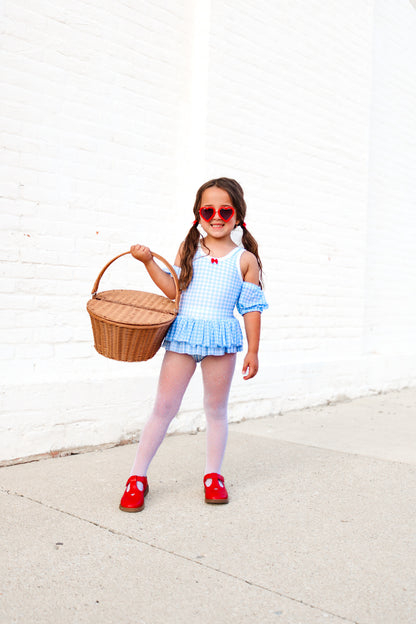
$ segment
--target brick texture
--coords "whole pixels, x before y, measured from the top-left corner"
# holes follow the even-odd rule
[[[191,224],[194,192],[203,181],[218,175],[236,177],[245,189],[248,205],[247,224],[260,245],[270,310],[264,313],[260,372],[255,381],[244,383],[237,372],[231,396],[230,419],[237,420],[416,383],[415,330],[415,230],[416,86],[414,81],[416,12],[410,3],[386,0],[274,3],[250,0],[102,2],[89,1],[5,0],[2,6],[0,139],[0,196],[1,226],[0,321],[2,374],[1,461],[75,447],[121,441],[137,434],[150,409],[162,353],[143,365],[108,361],[95,353],[86,305],[96,275],[107,260],[140,241],[171,260]],[[113,265],[103,279],[102,287],[153,289],[139,264],[125,257]],[[197,373],[171,431],[190,431],[202,426],[201,381]]]

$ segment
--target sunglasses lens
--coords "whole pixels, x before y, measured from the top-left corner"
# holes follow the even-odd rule
[[[232,207],[223,207],[219,209],[219,214],[222,220],[226,222],[230,220],[234,214],[234,208]]]
[[[212,208],[204,208],[204,207],[200,209],[200,214],[203,219],[208,222],[209,221],[213,218],[214,214],[214,209]]]

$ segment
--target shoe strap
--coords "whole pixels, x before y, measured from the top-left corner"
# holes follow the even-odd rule
[[[146,488],[147,484],[147,477],[132,475],[127,481],[126,486],[126,488],[129,484],[134,482],[135,485],[139,480]]]
[[[210,478],[214,480],[214,479],[218,481],[219,480],[223,482],[224,484],[224,477],[218,473],[209,473],[204,476],[204,482],[208,479]]]

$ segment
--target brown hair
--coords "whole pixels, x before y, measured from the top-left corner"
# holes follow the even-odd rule
[[[254,254],[258,263],[260,274],[260,285],[263,286],[262,275],[262,264],[258,252],[258,244],[247,228],[244,222],[247,208],[242,187],[236,180],[228,178],[219,178],[208,181],[197,190],[193,211],[195,218],[194,223],[190,229],[183,243],[181,251],[181,265],[180,286],[181,290],[185,290],[191,281],[193,273],[193,268],[192,263],[199,243],[202,237],[199,232],[198,227],[200,218],[199,211],[203,192],[210,187],[217,187],[226,191],[229,195],[236,213],[236,223],[241,226],[243,231],[242,242],[244,248]]]

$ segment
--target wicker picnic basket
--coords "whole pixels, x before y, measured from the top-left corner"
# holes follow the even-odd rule
[[[92,298],[88,302],[87,307],[91,320],[94,338],[94,345],[97,351],[104,356],[116,360],[134,362],[147,360],[153,357],[159,349],[170,326],[175,319],[178,311],[180,295],[178,278],[172,266],[162,257],[152,251],[152,255],[166,265],[174,278],[176,291],[174,300],[158,295],[146,292],[131,290],[113,290],[97,292],[100,281],[105,271],[114,261],[131,252],[124,252],[107,263],[98,276],[92,290]]]

